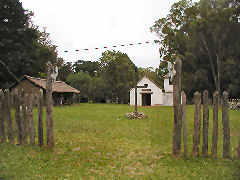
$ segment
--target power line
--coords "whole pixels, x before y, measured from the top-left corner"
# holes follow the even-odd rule
[[[149,44],[149,41],[147,41],[145,42],[132,43],[128,44],[115,45],[109,46],[104,46],[99,48],[99,47],[94,48],[90,48],[76,49],[73,51],[78,52],[82,50],[86,51],[93,50],[106,49],[120,47],[131,46],[138,45]],[[68,50],[64,50],[65,53],[71,52]]]

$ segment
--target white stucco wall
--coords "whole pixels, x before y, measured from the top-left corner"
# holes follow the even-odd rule
[[[173,106],[173,85],[170,85],[169,82],[170,78],[166,76],[165,78],[164,76],[164,91],[165,89],[163,101],[163,106]]]
[[[165,92],[173,92],[173,85],[170,85],[169,82],[169,77],[164,77],[164,86]]]
[[[137,91],[137,104],[138,106],[142,106],[142,96],[141,92],[149,92],[147,91],[142,91],[142,89],[151,89],[152,94],[151,95],[151,106],[159,105],[163,105],[163,94],[162,89],[161,89],[157,86],[151,81],[147,78],[145,77],[136,85],[139,86],[144,86],[144,84],[148,84],[148,87],[146,88],[138,88]],[[135,105],[135,88],[134,88],[130,90],[130,104],[131,106]]]
[[[137,85],[140,86],[144,86],[144,84],[148,84],[148,87],[146,88],[138,88],[137,91],[138,96],[137,97],[137,104],[138,106],[142,106],[142,96],[141,92],[146,93],[152,93],[151,96],[151,106],[161,105],[164,106],[173,106],[173,85],[169,85],[169,78],[167,77],[164,78],[164,91],[165,89],[164,93],[161,88],[160,88],[154,83],[146,77],[145,77],[141,79]],[[133,106],[135,105],[135,88],[132,88],[130,91],[130,105]],[[143,89],[151,89],[151,91],[143,91]]]
[[[173,106],[173,93],[171,92],[169,93],[164,93],[163,104],[163,106]]]

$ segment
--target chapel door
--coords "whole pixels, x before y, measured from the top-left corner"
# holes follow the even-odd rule
[[[142,94],[142,106],[151,106],[151,94]]]

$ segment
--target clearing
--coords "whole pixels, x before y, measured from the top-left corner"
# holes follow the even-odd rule
[[[124,114],[133,111],[135,107],[129,107],[128,105],[108,104],[81,104],[77,106],[54,107],[54,126],[55,146],[53,150],[38,147],[37,145],[33,147],[29,145],[21,146],[12,145],[8,143],[0,144],[0,179],[103,179],[128,179],[132,178],[137,179],[240,179],[240,161],[232,159],[222,159],[222,136],[221,111],[219,111],[219,127],[218,158],[196,158],[186,157],[176,158],[172,156],[173,107],[141,107],[138,109],[150,117],[141,120],[124,118]],[[231,156],[234,156],[240,133],[240,111],[229,110],[230,117],[231,141]],[[187,106],[188,145],[189,153],[191,153],[192,143],[193,121],[194,106]],[[209,142],[209,156],[211,149],[212,119],[212,109],[210,109]],[[34,114],[35,121],[37,117],[37,109],[36,108]]]

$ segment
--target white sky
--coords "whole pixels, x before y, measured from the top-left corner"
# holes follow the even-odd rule
[[[53,41],[53,44],[57,46],[59,57],[63,57],[64,60],[74,62],[78,60],[96,61],[101,57],[102,53],[107,50],[103,48],[105,46],[109,47],[116,45],[116,48],[109,48],[108,50],[118,50],[122,52],[127,53],[131,60],[139,67],[150,67],[157,68],[159,65],[159,45],[153,44],[153,40],[157,38],[149,29],[157,19],[164,17],[168,14],[172,4],[179,0],[67,0],[20,0],[24,8],[34,12],[33,22],[41,28],[47,26],[47,31]],[[130,43],[137,44],[133,46],[129,46]],[[124,43],[125,47],[118,47]],[[139,42],[145,43],[141,45],[138,45]],[[78,52],[74,51],[77,49],[81,50]],[[86,48],[91,50],[85,51]],[[147,40],[150,44],[146,44]],[[95,48],[100,48],[97,50],[93,49]],[[64,52],[66,49],[68,53]]]

